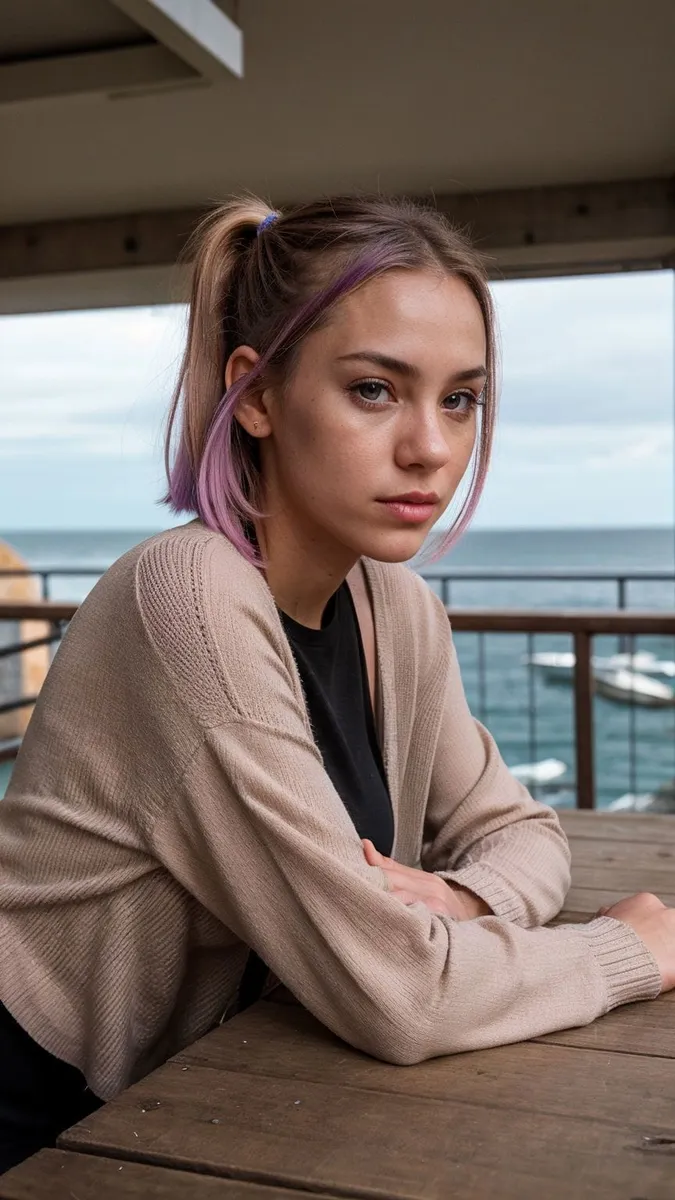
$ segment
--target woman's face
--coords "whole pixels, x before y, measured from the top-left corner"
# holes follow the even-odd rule
[[[479,304],[463,280],[431,271],[396,270],[368,282],[337,306],[328,323],[304,339],[291,377],[280,395],[263,393],[269,425],[261,444],[266,510],[281,517],[308,545],[391,562],[408,560],[418,551],[430,530],[451,501],[469,464],[476,436],[476,413],[486,376],[486,333]],[[421,493],[429,502],[422,506],[398,507],[390,502],[409,493]]]

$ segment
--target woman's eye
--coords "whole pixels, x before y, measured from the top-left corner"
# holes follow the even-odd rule
[[[454,412],[460,411],[461,412],[467,411],[476,401],[476,397],[470,392],[454,392],[445,398],[444,404],[447,409]]]
[[[389,394],[388,390],[384,384],[375,380],[370,381],[364,381],[355,385],[353,389],[360,398],[365,401],[371,403],[378,403],[387,398]]]

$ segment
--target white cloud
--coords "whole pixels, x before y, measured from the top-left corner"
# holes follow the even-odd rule
[[[504,419],[510,422],[549,422],[555,425],[590,423],[604,418],[613,423],[656,422],[673,417],[673,277],[671,272],[650,272],[575,279],[543,280],[497,283],[493,287],[502,333],[504,382],[502,408]]]
[[[609,427],[605,425],[553,426],[503,426],[499,433],[485,491],[475,522],[477,527],[491,528],[526,527],[641,527],[673,524],[673,427],[665,424],[658,426]]]
[[[599,469],[615,469],[641,464],[661,465],[670,470],[673,459],[673,447],[672,426],[655,427],[646,433],[643,428],[617,430],[614,444],[607,445],[606,435],[604,446],[596,453],[592,453],[585,464],[589,467]]]
[[[641,463],[671,468],[673,452],[673,426],[665,423],[646,427],[641,425],[611,427],[603,424],[585,424],[561,426],[553,428],[549,425],[511,426],[504,424],[498,429],[493,456],[493,469],[501,469],[506,463],[513,469],[524,469],[532,473],[558,470],[579,472],[604,470]]]
[[[0,360],[3,364],[0,398],[0,457],[61,454],[66,443],[70,453],[84,457],[114,455],[122,448],[130,455],[156,454],[161,435],[162,424],[174,381],[184,321],[183,307],[174,307],[12,317],[0,320]]]

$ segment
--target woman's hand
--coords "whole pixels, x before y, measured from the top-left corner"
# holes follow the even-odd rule
[[[608,907],[602,907],[597,911],[596,916],[609,916],[628,924],[641,938],[656,959],[661,975],[663,992],[675,989],[675,909],[667,907],[658,897],[650,893],[640,893],[623,899]]]
[[[484,901],[467,889],[447,882],[435,874],[414,868],[407,867],[379,853],[369,839],[363,839],[362,843],[367,861],[370,866],[377,866],[387,872],[392,895],[406,905],[422,901],[430,911],[462,921],[473,919],[479,916],[492,914],[492,910]]]

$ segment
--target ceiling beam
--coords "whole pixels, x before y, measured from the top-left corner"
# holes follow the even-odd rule
[[[643,180],[434,197],[436,206],[461,227],[466,228],[485,257],[490,275],[497,279],[675,267],[675,183],[668,179]],[[204,210],[186,209],[0,227],[0,312],[126,303],[146,303],[177,299],[169,284],[177,278],[174,265]]]
[[[199,80],[198,73],[168,49],[158,44],[143,44],[134,46],[16,61],[0,65],[0,104],[14,103],[83,94],[107,93]]]
[[[243,36],[239,27],[211,0],[112,0],[113,4],[205,78],[215,82],[224,75],[233,74],[238,77],[243,76]]]
[[[671,178],[648,179],[529,188],[437,197],[437,207],[456,223],[468,229],[477,247],[486,255],[489,270],[495,277],[616,271],[672,266],[675,259],[675,180]]]

